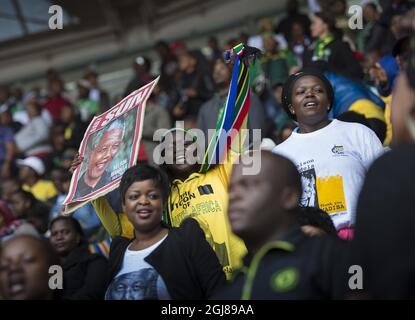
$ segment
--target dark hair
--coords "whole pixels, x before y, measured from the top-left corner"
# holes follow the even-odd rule
[[[355,123],[359,123],[365,125],[365,126],[370,128],[370,126],[368,122],[366,117],[362,114],[352,111],[346,111],[338,116],[337,119],[346,122]]]
[[[119,189],[121,194],[122,199],[122,203],[125,203],[125,196],[128,189],[133,183],[148,180],[152,180],[156,188],[160,190],[162,198],[163,203],[166,204],[169,193],[169,181],[167,175],[163,171],[148,164],[144,162],[139,164],[128,169],[122,176]]]
[[[284,109],[287,113],[293,120],[297,121],[296,115],[294,115],[290,112],[289,107],[291,105],[292,93],[293,88],[296,81],[305,76],[313,76],[321,80],[325,88],[326,93],[330,104],[328,111],[329,113],[334,103],[334,93],[333,88],[331,84],[327,78],[318,70],[314,68],[306,68],[301,71],[294,74],[290,75],[284,84],[282,94],[282,105]]]
[[[310,225],[322,229],[326,234],[333,235],[337,235],[336,229],[328,213],[319,208],[313,207],[300,207],[298,215],[298,221],[301,226]]]
[[[374,11],[378,11],[377,8],[376,4],[373,2],[369,2],[365,4],[364,7],[371,7]]]
[[[30,201],[30,205],[31,209],[34,205],[34,203],[38,201],[33,195],[33,194],[20,188],[20,189],[15,192],[14,194],[19,194],[23,196],[26,199]]]
[[[154,45],[154,47],[162,47],[168,49],[169,49],[169,44],[164,40],[161,40],[157,41]]]
[[[329,32],[333,34],[335,38],[342,38],[343,35],[341,30],[336,27],[336,20],[334,14],[330,12],[322,11],[320,12],[316,12],[314,15],[320,18],[324,23],[328,25]]]
[[[35,109],[38,115],[41,115],[42,111],[42,106],[36,101],[32,101],[27,104],[28,105],[32,105]]]
[[[70,216],[61,216],[63,215],[53,218],[49,225],[49,230],[51,230],[53,225],[58,221],[66,221],[70,223],[77,234],[78,233],[80,236],[80,240],[81,238],[79,245],[87,243],[86,242],[84,239],[84,232],[82,227],[78,220]]]

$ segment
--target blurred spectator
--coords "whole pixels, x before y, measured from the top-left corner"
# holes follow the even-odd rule
[[[369,52],[375,50],[379,50],[381,55],[383,55],[390,52],[393,45],[395,41],[395,37],[388,27],[380,23],[379,18],[380,18],[380,14],[375,3],[374,2],[366,3],[363,9],[364,27],[363,29],[358,31],[357,38],[357,47],[360,52]]]
[[[203,104],[199,113],[197,121],[197,127],[202,130],[205,136],[205,147],[207,148],[209,141],[208,129],[216,130],[218,120],[221,109],[223,108],[226,101],[232,75],[232,71],[230,65],[226,64],[223,59],[217,59],[214,65],[213,74],[213,79],[216,90],[215,95],[209,100]],[[265,125],[265,113],[262,104],[256,95],[252,94],[251,97],[251,105],[249,111],[247,129],[251,130],[254,129],[263,129]],[[253,135],[252,131],[250,131],[250,139],[252,139]]]
[[[37,201],[38,201],[30,192],[22,190],[23,189],[17,189],[10,197],[9,202],[12,210],[15,217],[19,219],[23,219],[27,217],[26,216],[27,212],[35,207]]]
[[[49,68],[46,72],[46,77],[48,84],[49,85],[50,85],[55,81],[62,81],[62,80],[57,70],[53,68]]]
[[[64,148],[76,149],[77,150],[82,140],[86,130],[89,124],[83,120],[81,116],[73,106],[68,103],[63,106],[61,113],[60,119],[62,123],[65,127],[64,134]]]
[[[10,90],[8,86],[0,86],[0,108],[2,108],[4,110],[11,110],[14,106],[13,102],[10,95]]]
[[[14,157],[16,152],[16,148],[14,140],[14,134],[12,129],[9,125],[4,125],[0,117],[0,176],[2,179],[10,177],[12,173]],[[1,109],[0,113],[2,113]]]
[[[10,97],[13,106],[12,113],[13,114],[20,110],[23,110],[24,108],[23,90],[20,86],[16,86],[10,89]]]
[[[53,79],[49,84],[49,94],[47,99],[43,106],[46,110],[48,110],[54,120],[60,119],[59,118],[61,114],[61,110],[65,104],[69,103],[68,102],[63,96],[64,86],[62,81],[61,80]]]
[[[224,51],[232,49],[234,47],[239,44],[239,39],[235,38],[231,38],[227,40],[223,48],[224,50]]]
[[[277,43],[274,38],[270,35],[263,35],[264,53],[261,59],[261,65],[266,78],[269,84],[268,87],[269,89],[273,87],[276,83],[284,82],[287,78],[289,74],[289,70],[297,65],[297,62],[294,55],[288,50],[279,48]]]
[[[0,107],[0,125],[4,126],[9,127],[13,130],[13,133],[15,133],[19,131],[22,127],[22,124],[16,121],[14,121],[13,117],[8,107],[4,105]]]
[[[216,61],[216,59],[221,59],[223,54],[221,49],[219,46],[218,40],[215,36],[211,36],[208,40],[208,46],[211,50],[212,54],[211,55],[211,61]]]
[[[4,228],[9,226],[16,218],[16,217],[10,209],[5,201],[1,200],[0,201],[0,230]]]
[[[410,10],[415,7],[415,3],[413,1],[409,0],[379,0],[379,3],[382,8],[382,13],[380,19],[381,24],[388,26],[391,24],[394,17],[402,15]]]
[[[39,234],[35,228],[29,223],[24,220],[20,219],[16,217],[8,206],[6,202],[0,200],[0,244],[5,241],[15,236],[24,234],[27,235],[39,236]]]
[[[399,68],[395,58],[389,54],[384,56],[370,68],[369,73],[371,78],[374,82],[376,86],[378,93],[382,96],[386,97],[390,95],[396,78],[399,72]]]
[[[110,101],[109,94],[104,90],[99,87],[98,79],[98,75],[96,71],[92,70],[88,70],[85,74],[83,78],[88,81],[90,86],[89,95],[89,99],[98,103],[99,107],[99,112],[100,114],[106,111],[110,108]]]
[[[168,43],[162,40],[160,40],[155,44],[154,48],[158,54],[161,60],[160,73],[160,84],[162,88],[168,92],[170,91],[174,81],[176,72],[178,71],[178,64],[176,56],[172,52],[169,47]]]
[[[411,52],[410,41],[410,36],[405,36],[397,40],[392,49],[392,54],[395,58],[398,65],[400,71],[403,71],[407,69]]]
[[[276,84],[285,82],[292,69],[295,68],[297,63],[294,55],[286,49],[280,49],[274,38],[270,35],[263,35],[265,51],[260,60],[264,76],[266,80],[266,85],[260,97],[264,105],[266,111],[267,117],[271,121],[269,125],[272,126],[272,130],[278,129],[279,122],[281,114],[285,114],[276,102],[272,93],[273,88]]]
[[[142,56],[138,56],[135,60],[133,65],[134,71],[134,76],[132,80],[128,84],[124,92],[124,96],[128,95],[134,91],[145,85],[153,80],[153,78],[150,73],[151,67],[151,61],[148,57]]]
[[[414,75],[415,71],[415,58],[414,49],[412,49],[411,55],[407,69],[399,75],[394,93],[393,92],[394,98],[392,101],[391,111],[392,127],[393,132],[392,139],[393,145],[413,144],[415,141],[415,122],[414,118],[415,110],[415,79]],[[398,159],[396,163],[401,163]],[[413,168],[407,170],[413,171]],[[405,169],[399,166],[397,166],[400,168]],[[414,39],[412,39],[413,43]]]
[[[178,89],[180,93],[179,101],[176,104],[171,111],[173,120],[181,120],[188,116],[197,116],[201,105],[211,97],[213,92],[213,84],[210,76],[205,70],[206,68],[198,64],[198,59],[196,53],[192,51],[193,52],[185,52],[179,56],[179,65],[182,76],[178,83]]]
[[[12,195],[21,188],[19,180],[15,177],[11,177],[11,178],[2,179],[1,182],[1,188],[0,199],[1,199],[9,203]]]
[[[69,171],[56,168],[51,171],[51,179],[59,193],[53,206],[50,212],[49,216],[51,220],[55,218],[61,214],[62,205],[68,194],[71,180],[72,176]],[[101,224],[90,202],[85,205],[74,211],[72,217],[76,219],[80,223],[85,234],[86,239],[88,239],[97,232],[100,228]]]
[[[82,79],[77,82],[78,93],[78,97],[75,103],[79,111],[80,117],[81,115],[81,120],[85,122],[89,122],[93,117],[95,115],[99,113],[99,102],[90,98],[90,92],[91,84],[86,80]],[[62,109],[68,104],[62,105],[60,116],[62,115]]]
[[[279,34],[275,34],[274,29],[273,23],[272,19],[268,17],[264,17],[259,20],[259,34],[249,37],[247,44],[249,46],[255,47],[262,51],[264,50],[263,35],[266,34],[271,35],[277,42],[280,49],[286,49],[288,45],[286,40],[283,35]],[[238,44],[236,40],[236,43],[231,46],[233,47]]]
[[[230,224],[233,232],[243,239],[247,247],[248,252],[244,259],[244,266],[236,275],[230,284],[214,298],[219,300],[228,299],[254,300],[265,299],[326,299],[342,297],[346,286],[346,275],[341,273],[346,271],[341,243],[332,238],[324,237],[309,237],[303,233],[295,217],[299,210],[298,205],[302,190],[300,176],[294,164],[285,158],[263,150],[244,157],[240,164],[236,164],[232,173],[229,190],[229,207],[228,212]],[[244,166],[252,165],[254,161],[259,164],[260,172],[256,175],[246,175],[243,170]]]
[[[57,167],[61,167],[63,154],[65,150],[65,140],[64,136],[65,128],[64,124],[60,122],[55,122],[57,123],[54,123],[51,129],[51,138],[53,151],[51,155],[50,156],[50,164],[53,166]]]
[[[70,149],[66,149],[68,150],[65,150],[62,156],[61,168],[68,171],[70,169],[71,165],[71,164],[77,153],[77,150]]]
[[[25,95],[24,102],[24,108],[18,111],[13,113],[13,121],[15,121],[21,124],[22,125],[26,125],[30,120],[30,119],[27,106],[30,104],[39,104],[40,98],[40,97],[36,92],[32,91],[30,91]],[[45,122],[49,126],[51,125],[53,120],[48,110],[47,110],[43,108],[41,110],[41,115]]]
[[[335,27],[335,21],[330,13],[321,12],[315,14],[312,20],[311,29],[312,36],[317,39],[312,44],[305,52],[303,59],[304,68],[311,66],[319,68],[322,71],[330,71],[355,80],[361,80],[363,77],[363,71],[358,61],[347,43],[343,42],[341,38],[338,34],[338,31]]]
[[[332,72],[325,72],[324,75],[330,82],[334,90],[334,100],[332,108],[329,115],[330,118],[339,118],[346,112],[351,113],[355,113],[355,116],[349,118],[368,127],[373,130],[381,142],[385,141],[386,129],[385,116],[384,114],[385,104],[380,97],[373,92],[369,87],[362,82],[356,81]],[[357,121],[361,119],[364,121]]]
[[[352,51],[356,51],[355,40],[356,35],[356,31],[349,27],[349,23],[348,8],[346,0],[329,0],[329,10],[326,11],[334,16],[335,22],[335,27],[341,35],[344,42],[348,43]]]
[[[153,152],[158,143],[153,141],[153,137],[156,130],[161,129],[165,129],[167,130],[171,128],[171,119],[168,111],[164,108],[155,103],[154,98],[151,96],[147,102],[145,113],[145,120],[143,124],[142,138],[142,142],[145,150],[146,157],[150,164],[154,164],[153,157]]]
[[[297,62],[297,64],[300,68],[303,64],[303,60],[302,62],[304,52],[311,42],[310,38],[305,34],[305,30],[303,28],[302,24],[298,22],[294,22],[292,25],[291,31],[291,35],[288,46],[289,50],[294,54]],[[293,73],[292,71],[289,73]]]
[[[291,42],[294,36],[292,32],[294,24],[298,23],[302,28],[307,36],[309,36],[310,24],[310,20],[307,15],[303,14],[299,11],[299,4],[297,0],[286,0],[286,16],[281,19],[276,29],[277,33],[282,33],[284,36],[287,42]]]
[[[365,292],[368,297],[374,299],[409,299],[414,296],[414,276],[415,260],[412,251],[415,242],[413,230],[415,226],[412,213],[414,193],[413,183],[415,171],[413,168],[415,134],[415,57],[413,49],[409,56],[407,68],[398,77],[396,86],[394,90],[391,110],[392,114],[393,144],[395,148],[376,161],[372,166],[368,173],[360,194],[357,209],[356,236],[353,245],[352,264],[359,264],[365,271],[366,276]],[[372,222],[376,220],[376,225]]]
[[[52,148],[50,142],[50,129],[48,124],[41,115],[41,106],[35,102],[29,102],[26,107],[29,118],[29,122],[22,127],[15,135],[15,140],[18,152],[22,153],[26,156],[31,156],[44,157],[52,152]]]
[[[59,265],[59,259],[50,244],[46,241],[33,236],[23,235],[19,235],[5,242],[0,253],[0,290],[6,300],[51,300],[59,295],[59,290],[52,290],[49,285],[50,274],[48,269],[53,265]]]
[[[31,192],[35,198],[41,201],[48,202],[53,202],[55,197],[57,196],[57,191],[55,187],[51,181],[40,179],[45,173],[45,167],[43,163],[39,158],[35,157],[29,157],[22,160],[17,160],[17,163],[20,168],[19,171],[19,176],[23,184],[23,190]]]
[[[44,235],[48,231],[49,213],[50,207],[46,204],[41,201],[37,200],[31,193],[23,190],[19,190],[11,196],[10,204],[13,212],[17,219],[22,219],[34,226],[36,230],[40,235]]]
[[[279,82],[274,84],[272,88],[272,94],[274,106],[267,109],[268,113],[267,112],[268,117],[273,123],[274,134],[273,138],[279,143],[282,142],[281,139],[282,138],[281,134],[284,129],[289,129],[285,126],[292,122],[290,118],[284,110],[282,106],[282,102],[281,98],[283,86],[283,82]],[[289,132],[287,138],[290,134]]]
[[[71,217],[60,216],[51,221],[50,228],[50,242],[61,258],[63,270],[63,287],[62,298],[74,300],[101,300],[104,298],[107,270],[107,261],[102,255],[90,253],[83,238],[83,231],[81,226],[77,220]]]

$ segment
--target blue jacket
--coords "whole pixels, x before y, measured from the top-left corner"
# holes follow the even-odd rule
[[[368,86],[360,82],[355,81],[335,73],[331,72],[325,72],[324,74],[329,81],[332,85],[334,92],[335,98],[333,107],[329,114],[330,117],[335,118],[341,114],[349,110],[350,106],[357,101],[361,99],[366,99],[370,100],[377,105],[384,109],[385,105],[381,98],[372,92]]]

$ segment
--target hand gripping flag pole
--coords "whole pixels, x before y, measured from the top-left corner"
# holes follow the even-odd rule
[[[255,64],[255,60],[261,52],[258,48],[246,46],[241,43],[236,46],[232,49],[225,52],[225,61],[229,62],[233,59],[233,71],[228,95],[224,105],[219,114],[219,118],[217,124],[216,131],[209,144],[203,160],[200,172],[204,172],[208,171],[211,165],[223,162],[236,138],[241,129],[246,126],[248,112],[250,107],[250,94],[249,71],[249,65],[251,61]]]

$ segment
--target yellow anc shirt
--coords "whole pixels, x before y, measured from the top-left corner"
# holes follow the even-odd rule
[[[184,219],[191,217],[198,221],[205,234],[207,240],[215,252],[219,260],[228,279],[230,279],[234,270],[239,269],[242,265],[242,258],[247,252],[244,242],[232,233],[227,215],[228,199],[228,188],[230,173],[233,162],[229,161],[225,164],[220,164],[203,174],[199,173],[193,173],[184,181],[174,180],[171,187],[167,204],[168,222],[174,227],[178,227]],[[91,201],[103,225],[112,237],[121,235],[128,238],[134,238],[133,226],[127,218],[126,214],[115,214],[105,197]]]

